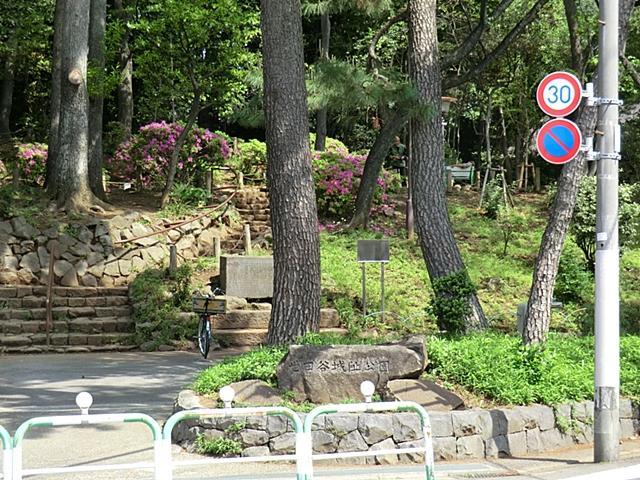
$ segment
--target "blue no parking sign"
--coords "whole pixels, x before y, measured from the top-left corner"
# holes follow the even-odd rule
[[[573,122],[565,119],[554,119],[544,124],[538,133],[536,141],[537,149],[543,159],[550,163],[560,165],[568,162],[575,158],[579,152],[582,144],[582,137],[581,132],[577,125]]]

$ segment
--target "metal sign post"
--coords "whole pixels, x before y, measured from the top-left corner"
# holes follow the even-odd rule
[[[600,20],[599,65],[598,70],[599,92],[598,131],[604,133],[598,137],[599,157],[597,168],[596,250],[595,299],[595,391],[594,432],[594,462],[617,461],[619,437],[619,383],[620,371],[619,348],[619,254],[618,231],[618,163],[620,158],[619,95],[619,47],[618,42],[619,0],[600,1]]]
[[[363,317],[367,315],[366,300],[366,263],[380,263],[381,272],[380,276],[381,280],[381,314],[383,322],[384,320],[384,277],[385,263],[389,262],[389,240],[358,240],[357,245],[357,261],[361,264],[362,278]]]

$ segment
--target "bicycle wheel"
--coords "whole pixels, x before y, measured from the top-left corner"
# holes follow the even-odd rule
[[[211,338],[210,324],[209,319],[207,315],[201,315],[199,320],[198,329],[198,345],[201,355],[206,359],[210,348]]]

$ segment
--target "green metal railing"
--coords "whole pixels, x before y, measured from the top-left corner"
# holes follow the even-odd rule
[[[435,480],[433,446],[431,425],[428,414],[422,406],[414,402],[402,401],[399,402],[384,402],[352,404],[337,404],[320,406],[315,408],[306,416],[303,429],[304,433],[303,445],[306,452],[303,456],[303,480],[313,480],[313,459],[327,459],[348,458],[407,453],[424,453],[424,480]],[[313,454],[312,446],[312,428],[314,421],[318,416],[339,413],[361,413],[384,412],[384,411],[415,412],[420,416],[424,442],[424,447],[400,448],[385,450],[347,452],[326,454]]]
[[[2,443],[3,454],[2,475],[3,480],[12,480],[12,451],[13,443],[11,437],[8,432],[4,427],[0,426],[0,439]]]

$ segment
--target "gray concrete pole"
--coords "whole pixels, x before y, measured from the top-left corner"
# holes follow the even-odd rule
[[[618,218],[618,161],[616,157],[620,150],[618,94],[619,86],[618,71],[619,63],[618,29],[619,21],[619,0],[600,1],[599,88],[598,95],[601,99],[598,116],[599,151],[601,156],[597,163],[596,255],[595,362],[594,462],[611,462],[618,459],[619,428],[619,268]]]

